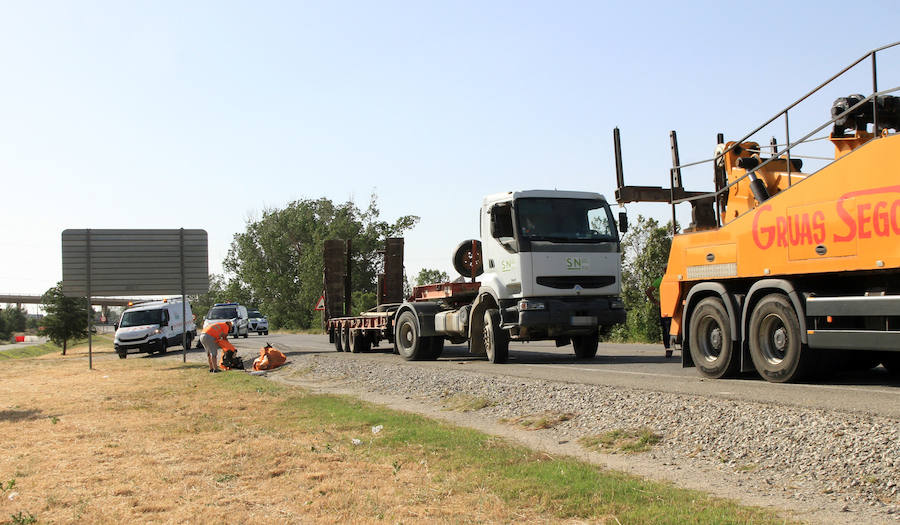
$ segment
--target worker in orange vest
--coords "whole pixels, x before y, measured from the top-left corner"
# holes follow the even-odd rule
[[[233,324],[229,321],[226,322],[214,323],[204,328],[200,336],[200,342],[207,352],[210,373],[221,372],[216,364],[217,351],[220,346],[223,350],[236,350],[234,346],[227,341],[227,336],[230,332]]]

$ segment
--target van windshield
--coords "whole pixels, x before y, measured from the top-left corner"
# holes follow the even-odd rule
[[[523,198],[517,200],[515,204],[519,237],[524,239],[557,242],[586,242],[619,241],[611,212],[608,205],[605,201],[597,199],[535,198]]]
[[[152,310],[128,311],[124,312],[121,318],[119,326],[122,327],[127,327],[147,325],[159,324],[162,317],[162,310],[156,309]]]
[[[233,319],[238,317],[236,307],[216,307],[211,309],[210,309],[206,317],[208,319]]]

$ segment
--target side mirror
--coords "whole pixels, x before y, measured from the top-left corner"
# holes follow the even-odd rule
[[[620,233],[626,233],[628,229],[628,220],[627,213],[623,211],[624,212],[619,212],[619,218],[618,223]]]

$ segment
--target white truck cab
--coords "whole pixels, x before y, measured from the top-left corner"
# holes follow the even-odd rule
[[[165,353],[170,346],[180,346],[184,343],[182,335],[187,330],[187,342],[185,348],[189,348],[196,334],[190,303],[186,301],[184,308],[186,323],[182,319],[182,302],[180,298],[146,302],[130,305],[123,313],[116,327],[114,347],[119,357],[124,359],[129,352]]]
[[[547,190],[532,190],[500,193],[485,197],[481,208],[480,231],[484,272],[479,278],[482,292],[490,295],[497,303],[502,327],[509,330],[512,340],[556,339],[571,338],[578,349],[580,336],[589,335],[588,346],[596,347],[595,338],[598,331],[626,320],[624,306],[619,297],[621,290],[621,256],[618,231],[607,201],[600,193]]]
[[[468,340],[470,353],[486,355],[492,363],[507,362],[509,341],[554,340],[558,347],[572,343],[576,358],[593,358],[597,352],[600,335],[613,326],[625,322],[626,312],[621,297],[621,249],[618,231],[607,201],[600,193],[548,190],[532,190],[492,194],[483,199],[479,220],[481,241],[469,240],[460,244],[453,256],[454,266],[463,277],[472,278],[472,282],[440,283],[416,287],[409,299],[398,306],[392,315],[393,337],[398,353],[408,360],[435,359],[441,354],[444,339],[456,344]],[[352,336],[358,323],[337,319],[342,323],[341,334]],[[347,348],[350,336],[341,345]]]

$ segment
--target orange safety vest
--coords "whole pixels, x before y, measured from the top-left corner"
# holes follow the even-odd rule
[[[230,332],[227,323],[215,323],[204,328],[202,332],[214,338],[219,346],[224,350],[235,350],[235,347],[228,342],[224,337]]]

